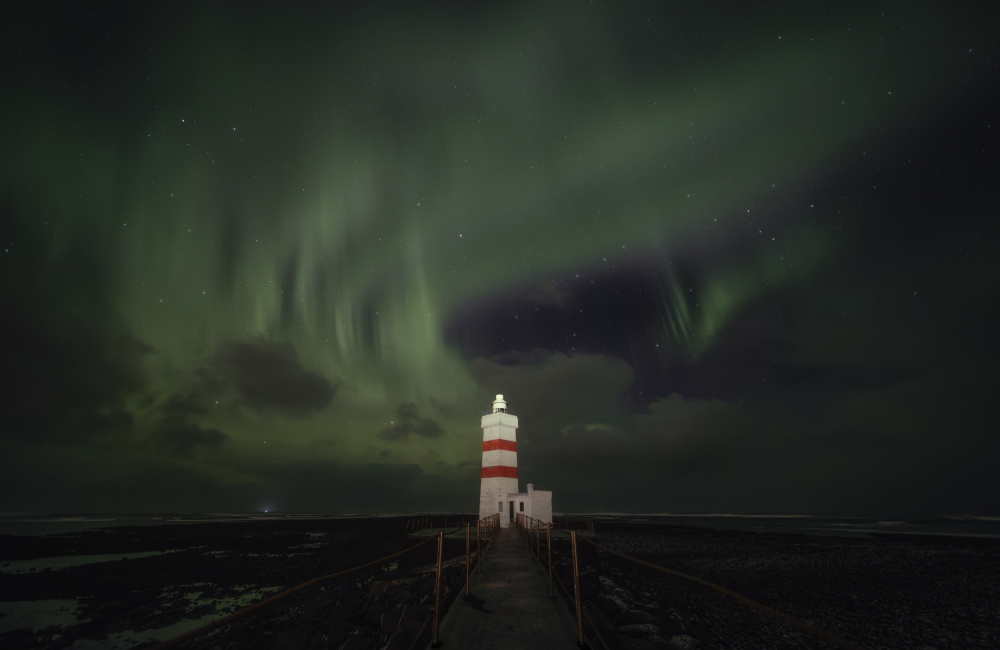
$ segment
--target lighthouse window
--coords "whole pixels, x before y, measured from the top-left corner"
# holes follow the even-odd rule
[[[503,510],[503,504],[504,503],[500,502],[498,504],[498,512],[502,512]]]
[[[523,501],[519,503],[521,513],[522,512],[524,512],[524,503]]]

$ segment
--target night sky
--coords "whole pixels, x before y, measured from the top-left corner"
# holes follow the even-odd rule
[[[995,4],[909,1],[847,3],[638,2],[364,3],[19,3],[5,11],[0,139],[0,357],[5,378],[0,407],[0,512],[308,511],[343,512],[475,511],[478,503],[482,414],[500,392],[518,418],[520,481],[553,491],[556,512],[703,512],[874,515],[1000,514],[997,423],[1000,227],[1000,12]]]

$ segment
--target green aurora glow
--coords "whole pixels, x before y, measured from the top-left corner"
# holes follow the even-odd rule
[[[254,508],[271,498],[278,508],[464,508],[474,501],[451,492],[477,488],[478,416],[496,391],[505,393],[539,451],[525,460],[572,509],[631,507],[602,493],[643,449],[663,447],[664,464],[633,480],[662,495],[635,508],[857,509],[862,501],[829,496],[836,477],[801,478],[797,469],[764,496],[798,485],[810,498],[730,500],[719,477],[692,479],[700,498],[681,500],[682,477],[698,471],[704,451],[685,458],[690,436],[725,447],[759,429],[784,430],[836,418],[832,404],[806,416],[764,417],[781,397],[767,393],[751,404],[673,388],[637,410],[621,399],[636,379],[636,363],[595,349],[549,351],[536,362],[507,368],[470,354],[443,334],[458,313],[503,294],[538,291],[576,273],[601,278],[637,263],[659,284],[650,342],[687,366],[714,352],[747,311],[783,295],[806,296],[854,261],[887,207],[876,186],[866,196],[838,196],[838,184],[871,156],[889,166],[897,144],[953,110],[959,92],[974,98],[996,66],[966,51],[991,47],[985,39],[950,27],[973,22],[936,5],[897,3],[879,10],[768,12],[720,18],[639,4],[629,9],[546,9],[531,3],[451,16],[421,12],[271,12],[213,7],[94,21],[61,55],[42,56],[66,34],[58,19],[22,8],[16,88],[4,108],[3,197],[15,223],[6,230],[6,290],[18,318],[60,331],[61,323],[82,321],[136,346],[113,353],[137,378],[82,409],[128,424],[106,425],[75,439],[69,419],[57,421],[66,431],[8,436],[5,454],[45,474],[67,473],[108,508]],[[801,358],[851,365],[872,353],[865,324],[843,325],[851,335],[779,326]],[[590,481],[545,464],[572,432],[586,431],[610,469]],[[388,483],[382,501],[306,498],[285,484],[298,466],[342,492],[355,480]],[[164,476],[163,485],[199,486],[174,499],[157,492],[119,500],[92,486],[94,474],[125,486],[137,472]],[[288,403],[241,383],[247,353],[294,378]],[[867,400],[840,423],[855,436],[857,412],[891,422],[896,401],[851,390],[852,399]],[[21,497],[28,508],[84,508],[83,502],[52,494]],[[402,416],[410,427],[396,439],[383,435]],[[562,381],[568,395],[554,400],[543,388]],[[17,493],[35,491],[33,480],[17,478]],[[892,494],[879,507],[914,505]],[[684,275],[672,263],[681,256],[694,270]],[[764,436],[761,449],[786,443]],[[829,457],[852,454],[847,442]]]

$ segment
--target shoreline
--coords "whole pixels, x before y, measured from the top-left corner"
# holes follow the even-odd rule
[[[598,525],[640,524],[702,528],[710,530],[827,536],[861,537],[873,535],[907,535],[1000,539],[1000,516],[945,516],[899,519],[852,516],[704,514],[637,514],[615,513],[572,514],[554,513],[558,520],[592,520]],[[475,513],[421,513],[407,514],[385,513],[181,513],[118,514],[100,513],[78,514],[0,514],[0,535],[41,536],[129,527],[170,525],[231,524],[262,522],[344,521],[428,518],[434,519],[467,517],[475,517]]]
[[[413,542],[403,537],[406,517],[281,519],[127,526],[39,536],[0,535],[0,613],[0,645],[29,648],[110,647],[129,648],[218,617],[280,590],[396,552]],[[614,550],[712,582],[806,622],[871,648],[948,647],[987,648],[1000,646],[1000,621],[995,620],[995,603],[1000,602],[1000,543],[997,539],[879,532],[867,536],[813,535],[798,531],[762,532],[664,524],[605,522],[597,522],[596,541]],[[826,647],[696,584],[687,584],[581,544],[581,590],[606,638],[619,639],[618,647],[670,647],[672,637],[687,637],[696,649]],[[292,635],[298,648],[325,647],[322,638],[365,636],[365,647],[379,648],[413,621],[402,615],[385,630],[370,608],[388,608],[390,598],[410,598],[410,611],[423,612],[428,586],[405,582],[433,563],[433,543],[396,562],[304,591],[206,638],[204,648],[230,638],[244,647],[272,647],[278,635]],[[567,541],[554,542],[557,572],[572,584]],[[53,558],[77,558],[86,562],[41,566]],[[464,541],[446,540],[447,552],[464,552]]]

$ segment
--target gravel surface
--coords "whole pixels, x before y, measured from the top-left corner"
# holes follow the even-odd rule
[[[389,555],[420,540],[403,538],[403,519],[275,521],[132,527],[43,536],[0,536],[0,648],[134,648],[179,634],[302,582]],[[725,531],[656,525],[602,523],[594,540],[619,552],[705,579],[869,649],[1000,648],[1000,539],[895,535],[843,537]],[[285,648],[408,649],[431,611],[436,545],[432,542],[398,559],[305,589],[180,647],[189,648]],[[774,649],[835,647],[733,601],[709,588],[620,559],[580,541],[581,589],[588,612],[610,648]],[[568,541],[554,543],[555,574],[572,590],[572,576]],[[457,564],[444,574],[445,587],[460,587],[465,570]],[[464,556],[464,540],[445,540],[445,560]],[[427,629],[416,647],[426,646]],[[590,631],[594,647],[602,647]]]
[[[990,539],[897,535],[875,535],[864,538],[724,531],[656,525],[609,525],[600,526],[595,541],[619,552],[713,582],[802,621],[867,648],[1000,648],[1000,540]],[[681,648],[828,648],[837,647],[742,605],[708,587],[627,562],[580,541],[582,594],[603,637],[612,648],[676,647]],[[564,582],[573,580],[567,553],[561,551],[559,569]]]
[[[132,648],[173,637],[305,581],[382,558],[422,540],[404,537],[405,520],[385,518],[361,520],[274,521],[131,527],[42,536],[0,536],[0,648]],[[179,647],[188,648],[408,648],[431,609],[436,545],[432,540],[416,551],[343,578],[335,578],[303,590]],[[445,560],[464,554],[464,540],[446,540]],[[464,578],[464,569],[452,569],[445,574],[446,587]]]

